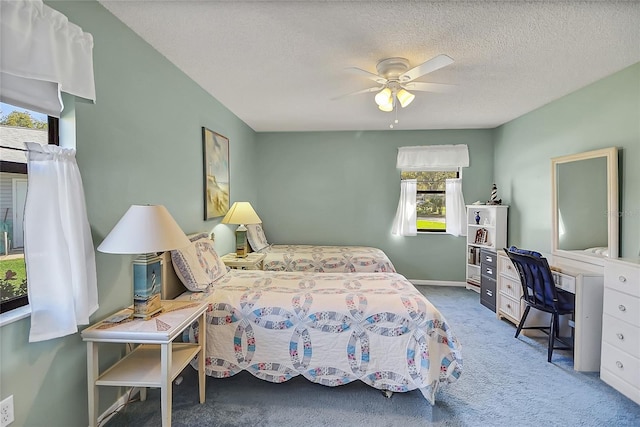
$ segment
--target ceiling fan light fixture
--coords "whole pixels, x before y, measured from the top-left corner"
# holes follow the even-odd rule
[[[386,87],[375,95],[375,100],[376,104],[380,107],[387,105],[391,105],[393,100],[392,99],[392,93],[390,88]]]
[[[415,95],[409,92],[404,89],[400,89],[397,93],[396,96],[402,107],[403,109],[407,106],[415,99]]]
[[[388,112],[392,112],[394,107],[393,104],[393,102],[389,102],[388,104],[380,105],[378,107],[381,111]]]

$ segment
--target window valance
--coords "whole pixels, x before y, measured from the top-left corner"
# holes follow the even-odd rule
[[[436,145],[424,146],[398,147],[397,168],[406,171],[429,170],[451,170],[456,168],[469,166],[469,157],[467,145],[463,144],[457,145]]]
[[[95,89],[93,63],[93,38],[91,34],[83,32],[79,26],[69,22],[65,15],[43,4],[41,0],[2,1],[0,5],[1,50],[0,61],[0,98],[5,102],[58,117],[63,108],[61,92],[95,101]]]

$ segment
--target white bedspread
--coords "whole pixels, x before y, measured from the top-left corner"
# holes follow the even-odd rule
[[[245,369],[262,380],[280,383],[301,375],[313,382],[329,386],[336,386],[359,380],[377,389],[402,392],[418,389],[432,404],[439,386],[455,381],[462,372],[461,347],[443,316],[407,279],[397,273],[375,273],[329,274],[232,270],[203,293],[185,293],[179,299],[205,299],[211,303],[207,316],[206,374],[215,377],[229,377]],[[189,330],[189,340],[196,341],[199,333],[199,325],[195,324]]]

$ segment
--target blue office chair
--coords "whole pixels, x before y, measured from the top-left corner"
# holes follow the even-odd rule
[[[559,315],[573,315],[575,310],[575,302],[574,295],[556,288],[551,271],[546,259],[539,253],[532,251],[520,249],[513,246],[504,250],[518,271],[523,291],[522,298],[526,305],[515,335],[517,339],[522,329],[538,329],[549,335],[548,348],[548,362],[551,362],[553,349],[569,350],[573,349],[573,343],[559,336]],[[524,327],[527,316],[532,307],[551,314],[550,326],[536,326]],[[558,347],[554,346],[556,340],[561,342],[565,346]]]

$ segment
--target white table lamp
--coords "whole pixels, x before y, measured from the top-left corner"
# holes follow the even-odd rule
[[[258,224],[262,222],[249,202],[234,202],[234,203],[221,222],[225,224],[239,224],[239,226],[236,230],[236,257],[245,258],[248,253],[248,248],[246,234],[247,229],[245,225],[248,224]]]
[[[163,205],[132,205],[98,247],[98,251],[106,253],[121,254],[142,254],[133,261],[133,284],[134,316],[147,318],[161,310],[160,294],[162,287],[162,259],[157,253],[189,246],[190,241]]]

